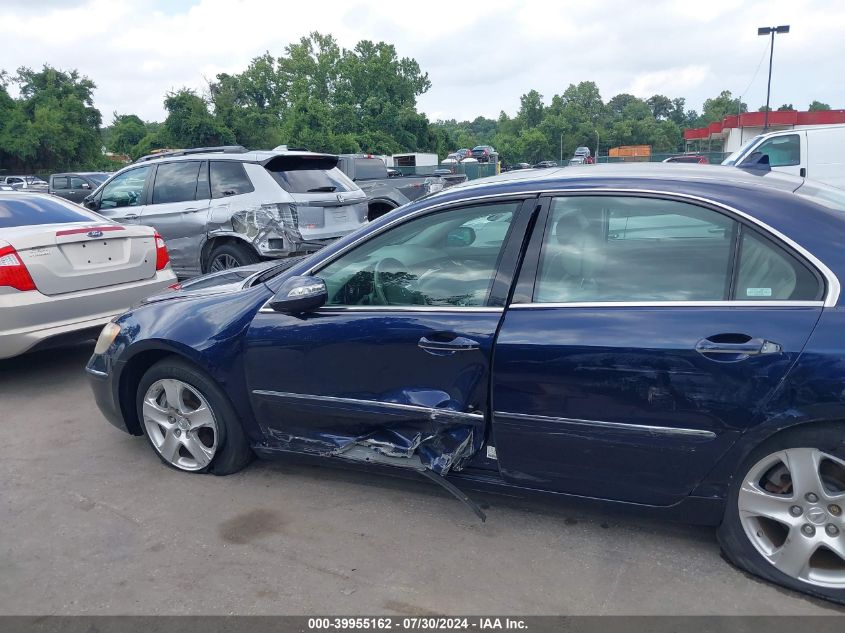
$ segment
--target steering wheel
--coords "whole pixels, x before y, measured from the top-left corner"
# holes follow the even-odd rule
[[[395,258],[391,257],[387,257],[380,260],[375,264],[373,272],[373,292],[376,301],[376,305],[392,305],[387,297],[385,291],[385,285],[389,284],[395,287],[400,287],[404,290],[407,290],[407,283],[402,283],[388,277],[392,274],[397,274],[397,271],[405,271],[407,268],[402,262]]]

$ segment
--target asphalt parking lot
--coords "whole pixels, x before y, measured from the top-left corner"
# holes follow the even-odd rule
[[[518,614],[813,614],[838,612],[837,607],[773,587],[737,571],[721,559],[713,530],[586,509],[576,503],[550,504],[472,493],[485,506],[489,521],[483,525],[466,508],[433,485],[335,469],[282,463],[256,462],[244,472],[224,478],[180,474],[163,466],[143,439],[127,436],[107,424],[93,403],[82,369],[91,347],[82,346],[0,361],[0,600],[0,614]]]

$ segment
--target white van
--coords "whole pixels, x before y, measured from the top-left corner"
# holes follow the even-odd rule
[[[771,170],[807,178],[841,188],[845,188],[845,125],[833,125],[810,128],[772,132],[754,137],[725,159],[721,164],[742,167],[744,163],[753,160],[752,155],[758,152],[768,155]]]

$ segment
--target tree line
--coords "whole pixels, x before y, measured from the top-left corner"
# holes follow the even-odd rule
[[[40,71],[20,67],[15,75],[0,70],[0,170],[43,172],[68,169],[113,169],[116,165],[103,154],[103,149],[135,158],[157,149],[238,144],[251,148],[271,148],[280,144],[334,153],[361,152],[383,154],[412,151],[437,153],[441,158],[455,149],[483,144],[493,145],[506,163],[530,162],[569,156],[577,146],[606,149],[615,145],[649,144],[656,153],[683,150],[682,129],[702,126],[725,116],[749,111],[746,104],[726,90],[704,102],[701,114],[686,107],[686,99],[657,94],[645,100],[623,92],[603,102],[598,86],[590,80],[571,85],[548,100],[534,89],[521,96],[519,109],[513,117],[502,111],[497,119],[478,117],[472,121],[431,121],[417,110],[417,98],[431,88],[431,81],[414,58],[400,57],[392,44],[362,40],[352,49],[341,48],[333,37],[315,32],[286,47],[279,57],[266,53],[253,59],[242,73],[217,75],[202,92],[184,88],[164,95],[165,121],[146,122],[134,113],[114,113],[111,123],[103,127],[102,115],[93,102],[94,82],[75,70],[65,71],[45,65]],[[830,109],[829,105],[814,100],[810,110]],[[791,103],[777,109],[792,109]],[[17,86],[17,97],[9,94]]]

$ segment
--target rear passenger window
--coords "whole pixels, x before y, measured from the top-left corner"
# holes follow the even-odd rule
[[[242,164],[236,161],[212,161],[210,164],[210,174],[211,194],[212,198],[220,198],[252,192],[254,188],[246,173]]]
[[[160,164],[157,169],[153,191],[153,204],[172,203],[194,200],[197,188],[197,181],[199,169],[201,163],[196,161],[188,161],[172,163]]]
[[[734,239],[737,222],[714,211],[682,202],[649,198],[584,196],[554,199],[546,228],[533,300],[540,303],[585,302],[713,301],[726,299],[728,295]]]
[[[822,299],[823,287],[814,273],[804,264],[783,249],[749,229],[744,228],[742,233],[735,299],[744,301],[803,300],[811,301]]]

